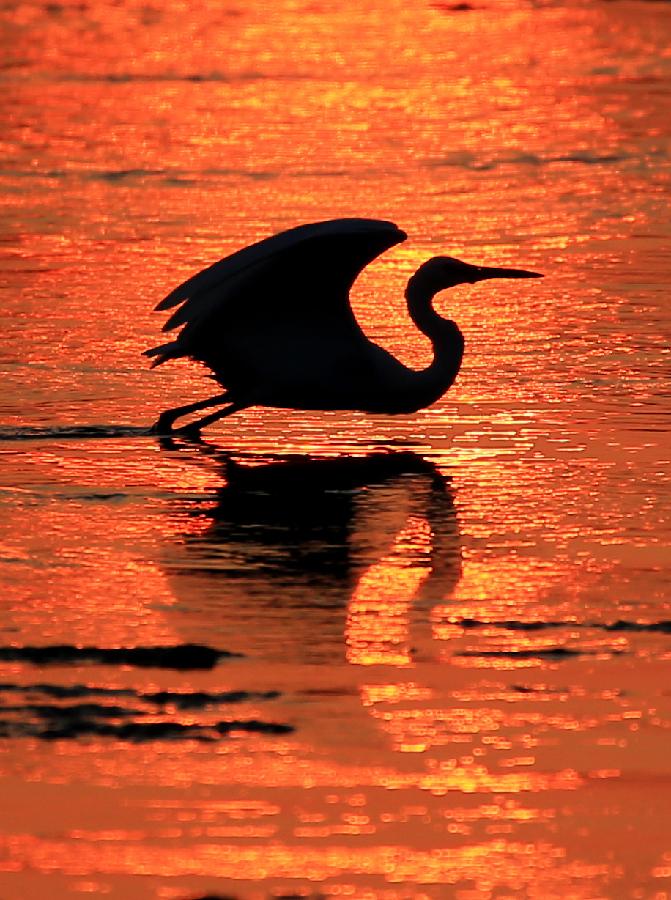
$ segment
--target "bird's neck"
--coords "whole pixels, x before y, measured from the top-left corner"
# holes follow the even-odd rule
[[[430,365],[425,369],[418,373],[418,390],[428,398],[426,405],[440,398],[453,383],[460,369],[464,348],[464,338],[455,322],[441,317],[433,308],[432,301],[438,291],[432,289],[418,280],[411,278],[405,292],[409,314],[415,325],[431,340],[434,357]]]

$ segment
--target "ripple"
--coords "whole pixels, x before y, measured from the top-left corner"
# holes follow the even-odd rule
[[[0,441],[46,440],[59,439],[101,439],[114,438],[145,437],[153,435],[150,427],[123,425],[101,425],[79,426],[69,426],[23,427],[0,427]]]
[[[181,670],[193,670],[212,669],[221,659],[241,656],[240,654],[219,650],[201,644],[185,644],[168,646],[119,648],[78,647],[64,644],[39,647],[29,646],[10,646],[0,647],[0,661],[25,662],[37,665],[67,665],[78,664],[125,665],[143,668],[159,668]]]
[[[581,650],[562,647],[551,647],[553,648],[514,650],[494,650],[460,651],[454,655],[461,657],[491,658],[536,659],[544,659],[554,661],[569,659],[586,656],[600,656],[606,653],[610,655],[621,655],[623,651],[615,650]]]
[[[250,169],[208,168],[200,170],[156,169],[145,169],[71,170],[37,169],[23,170],[0,170],[0,178],[22,180],[30,179],[37,180],[81,182],[101,182],[126,186],[142,186],[149,182],[185,188],[202,186],[203,181],[215,179],[240,179],[259,182],[276,180],[282,176],[331,178],[346,174],[347,172],[338,173],[315,171],[302,172],[298,171],[286,172],[270,169]],[[37,272],[57,271],[45,268],[29,270],[21,269],[24,273],[28,271]]]
[[[590,166],[611,165],[631,161],[644,161],[648,155],[658,157],[666,157],[666,152],[660,149],[645,155],[623,152],[578,150],[555,154],[522,153],[489,158],[481,158],[469,152],[456,152],[441,158],[430,158],[425,160],[425,165],[431,168],[447,168],[451,167],[474,171],[487,171],[510,165],[516,166],[541,167],[564,163]]]
[[[536,631],[561,628],[599,629],[609,632],[651,632],[671,634],[671,621],[665,620],[649,623],[621,620],[611,623],[579,622],[573,621],[533,621],[527,622],[515,620],[492,621],[465,618],[452,620],[451,623],[467,629],[490,628],[494,627],[514,631]]]
[[[203,708],[217,704],[226,704],[275,699],[281,696],[280,691],[253,692],[242,690],[220,692],[188,691],[173,691],[145,692],[132,689],[93,687],[86,685],[61,685],[42,683],[23,685],[10,683],[0,684],[0,693],[22,693],[28,695],[35,695],[58,699],[68,699],[88,697],[107,697],[114,698],[125,697],[134,698],[140,702],[163,706],[170,705],[185,709]]]
[[[108,737],[135,742],[162,740],[189,739],[212,742],[236,732],[283,734],[293,731],[293,727],[283,723],[237,718],[194,721],[195,710],[205,711],[211,707],[276,699],[282,695],[276,691],[259,692],[234,691],[217,693],[180,691],[143,692],[131,689],[111,689],[78,685],[26,684],[0,683],[0,692],[18,694],[21,702],[0,705],[0,737],[27,737],[49,740]],[[92,697],[115,699],[113,703],[85,701],[70,703],[66,701]],[[188,710],[188,720],[183,722],[177,720],[180,710]],[[130,698],[134,705],[120,705],[121,698]]]
[[[291,733],[294,729],[291,725],[257,720],[223,721],[210,726],[167,721],[161,722],[134,722],[111,723],[69,715],[62,710],[49,710],[44,716],[45,722],[17,723],[0,721],[0,737],[30,737],[46,740],[76,739],[84,737],[110,737],[135,743],[160,740],[191,739],[210,742],[234,732],[264,733],[277,735]]]

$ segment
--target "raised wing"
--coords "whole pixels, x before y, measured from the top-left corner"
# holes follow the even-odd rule
[[[328,339],[354,340],[363,337],[350,306],[349,291],[360,271],[381,253],[405,239],[406,235],[391,222],[363,219],[341,219],[297,227],[256,243],[208,267],[176,288],[157,307],[157,311],[179,306],[164,326],[164,331],[183,326],[176,340],[144,352],[158,365],[172,358],[187,356],[200,360],[224,376],[228,367],[238,371],[247,364],[253,367],[254,347],[267,348],[269,340],[279,349],[283,341],[289,347],[298,337],[313,342]]]

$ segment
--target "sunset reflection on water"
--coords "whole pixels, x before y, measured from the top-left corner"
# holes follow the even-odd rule
[[[41,3],[13,0],[0,11],[3,235],[0,563],[0,898],[107,896],[118,900],[276,897],[427,898],[671,896],[669,777],[671,622],[669,569],[668,246],[670,22],[667,3],[560,0],[460,4],[407,2],[229,4]],[[407,418],[250,409],[211,429],[202,445],[154,440],[145,430],[159,411],[209,394],[203,371],[186,362],[148,373],[139,354],[156,343],[162,321],[150,311],[181,280],[227,253],[284,228],[343,215],[395,220],[410,236],[363,273],[353,292],[354,310],[366,333],[414,367],[427,364],[430,348],[407,318],[402,290],[417,265],[436,253],[546,273],[542,282],[487,282],[442,293],[435,307],[458,322],[467,339],[464,366],[453,389],[434,406]]]

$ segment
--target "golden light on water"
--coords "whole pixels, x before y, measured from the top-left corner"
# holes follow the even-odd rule
[[[3,229],[2,250],[0,565],[0,898],[107,896],[124,900],[289,896],[435,900],[510,897],[671,897],[668,814],[669,638],[668,246],[670,22],[667,4],[508,0],[471,4],[364,0],[356,5],[91,2],[37,4],[17,0],[0,11]],[[410,273],[433,254],[543,272],[543,281],[489,281],[441,293],[435,309],[458,322],[467,342],[456,384],[438,403],[410,417],[250,409],[212,428],[203,444],[159,442],[145,431],[160,410],[209,395],[207,372],[186,362],[147,372],[140,351],[157,343],[162,319],[150,311],[176,284],[225,255],[286,227],[343,216],[391,219],[410,236],[364,272],[353,290],[353,308],[365,332],[412,367],[428,364],[431,348],[408,318],[403,292]]]
[[[358,665],[383,665],[402,666],[411,664],[411,656],[408,644],[409,632],[408,613],[414,597],[429,573],[415,562],[421,554],[427,555],[431,547],[431,534],[429,522],[419,517],[410,517],[409,521],[397,536],[390,553],[368,569],[361,578],[349,602],[345,634],[348,647],[347,658],[349,662]]]

